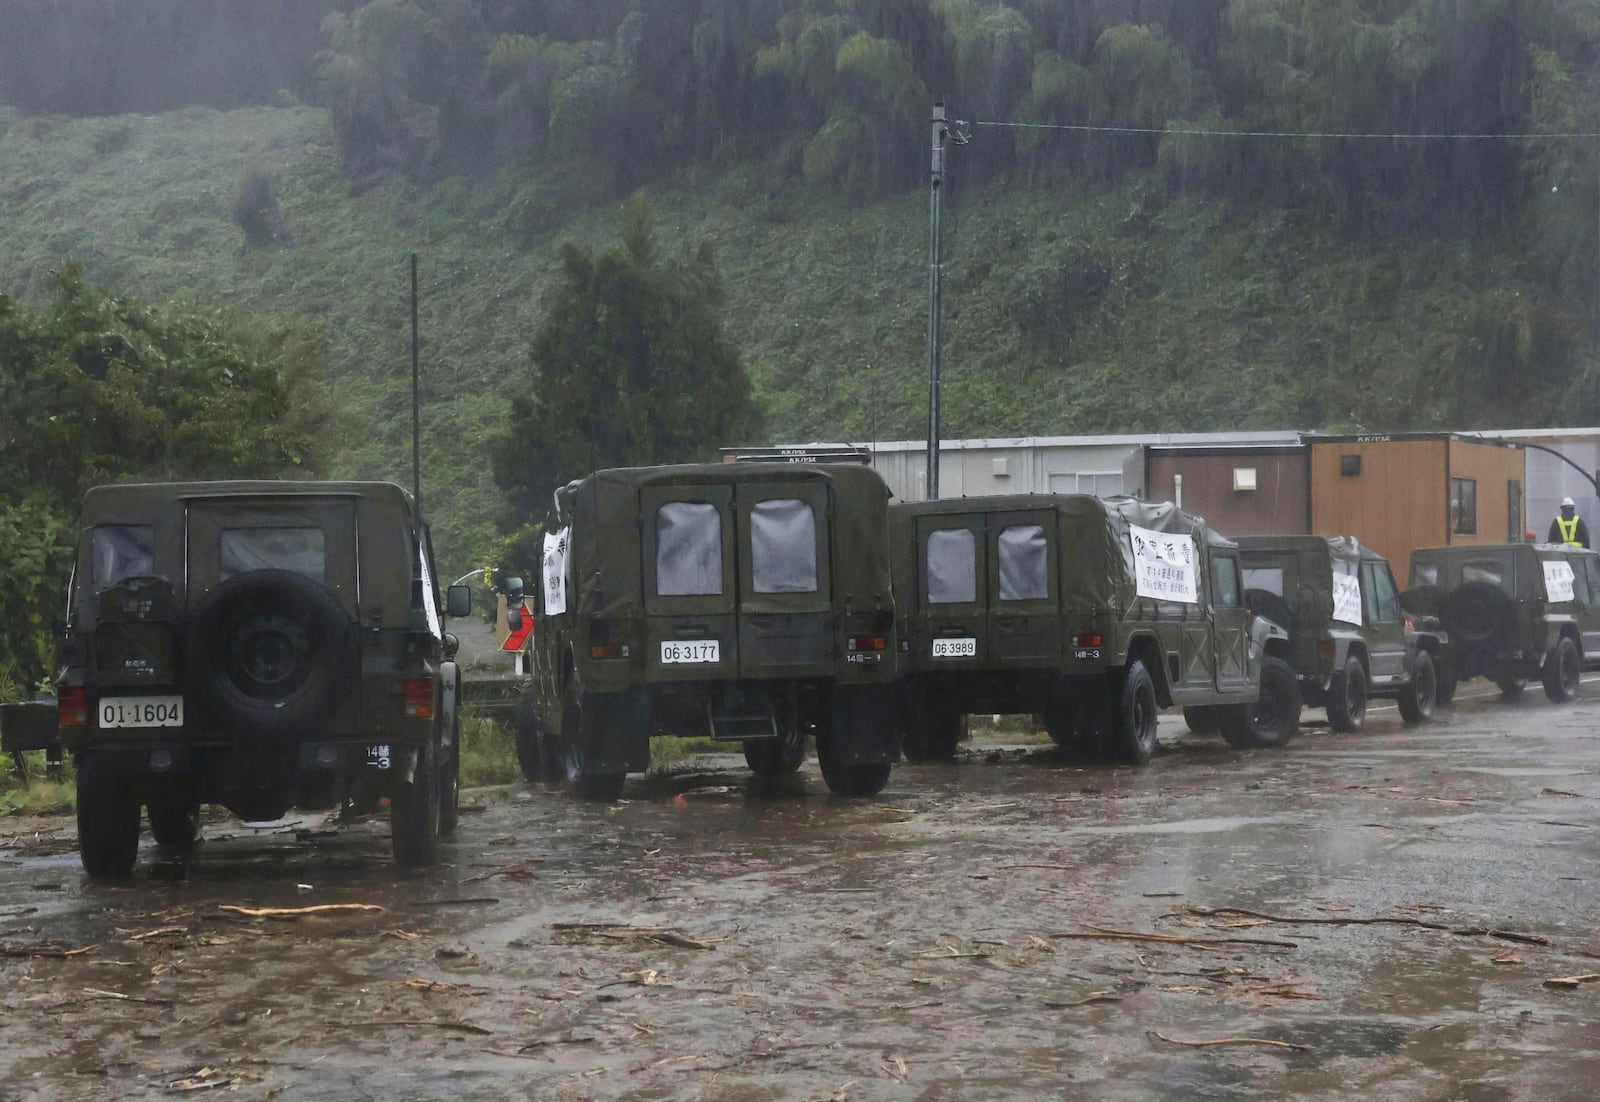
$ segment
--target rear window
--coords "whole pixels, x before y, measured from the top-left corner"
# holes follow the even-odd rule
[[[264,570],[280,570],[295,573],[321,583],[325,578],[325,536],[320,528],[255,528],[225,529],[220,534],[220,580],[225,581],[239,574]]]
[[[1500,587],[1503,583],[1503,569],[1501,564],[1494,560],[1476,560],[1462,564],[1461,579],[1462,583],[1481,582]]]
[[[91,575],[93,588],[97,591],[116,585],[128,578],[153,574],[154,535],[152,527],[125,525],[101,525],[92,530],[92,566]]]
[[[755,503],[751,511],[751,560],[753,589],[759,593],[809,593],[817,591],[816,523],[812,505],[799,499],[769,499]]]
[[[1427,585],[1436,587],[1439,583],[1439,573],[1437,564],[1425,563],[1413,564],[1412,573],[1412,585],[1417,586]]]
[[[1038,525],[1017,525],[1004,528],[998,536],[998,561],[1001,600],[1011,601],[1044,599],[1049,597],[1048,560],[1048,548],[1043,528]]]
[[[976,544],[974,533],[969,528],[936,530],[929,533],[926,545],[926,557],[928,598],[929,604],[958,603],[974,603],[977,597]]]
[[[1284,570],[1280,568],[1255,568],[1245,567],[1243,571],[1243,585],[1246,590],[1263,590],[1280,597],[1284,597]]]
[[[723,592],[722,545],[722,517],[716,505],[702,502],[669,502],[658,509],[656,518],[657,540],[656,570],[657,594],[665,596],[692,595],[719,595]]]

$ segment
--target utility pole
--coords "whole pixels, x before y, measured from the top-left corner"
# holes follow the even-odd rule
[[[926,498],[933,501],[939,497],[939,455],[941,402],[940,379],[940,328],[942,305],[940,223],[943,179],[945,170],[946,143],[950,134],[945,117],[945,104],[938,102],[933,105],[931,125],[930,236],[928,343],[928,368],[929,376]]]
[[[420,386],[418,330],[418,256],[414,251],[410,256],[411,299],[410,304],[412,385],[414,507],[421,516],[420,472]]]

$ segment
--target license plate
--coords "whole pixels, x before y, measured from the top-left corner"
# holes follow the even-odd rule
[[[101,697],[98,708],[99,728],[178,727],[183,725],[183,698],[179,695],[158,696]]]
[[[976,638],[940,638],[932,641],[932,648],[931,657],[936,658],[967,658],[976,656]]]
[[[697,641],[662,641],[661,646],[661,663],[666,664],[715,664],[720,662],[720,642],[716,640],[699,640]]]

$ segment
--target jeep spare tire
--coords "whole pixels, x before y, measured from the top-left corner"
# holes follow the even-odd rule
[[[1467,582],[1449,593],[1444,600],[1441,610],[1441,621],[1450,634],[1451,641],[1473,644],[1483,644],[1498,638],[1512,627],[1515,609],[1513,599],[1499,588],[1486,582]]]
[[[1288,633],[1293,633],[1296,617],[1294,610],[1285,598],[1269,590],[1254,588],[1244,590],[1245,605],[1255,614],[1273,622]]]
[[[292,738],[316,734],[352,684],[355,659],[352,623],[335,594],[304,576],[287,571],[269,570],[236,575],[209,592],[192,618],[186,640],[188,693],[209,719],[238,734],[266,738]]]

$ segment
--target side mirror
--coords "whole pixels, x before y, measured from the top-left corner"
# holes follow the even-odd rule
[[[509,604],[520,604],[525,595],[525,584],[521,577],[511,576],[500,580],[498,587],[499,591],[505,595]]]
[[[442,642],[443,654],[446,659],[453,659],[457,654],[459,647],[459,639],[453,634],[447,632],[443,634]]]
[[[472,601],[472,591],[469,585],[452,585],[447,589],[446,615],[453,618],[464,617],[470,613]]]
[[[523,622],[523,613],[520,607],[508,608],[507,613],[507,627],[512,634],[516,634],[522,630]]]

